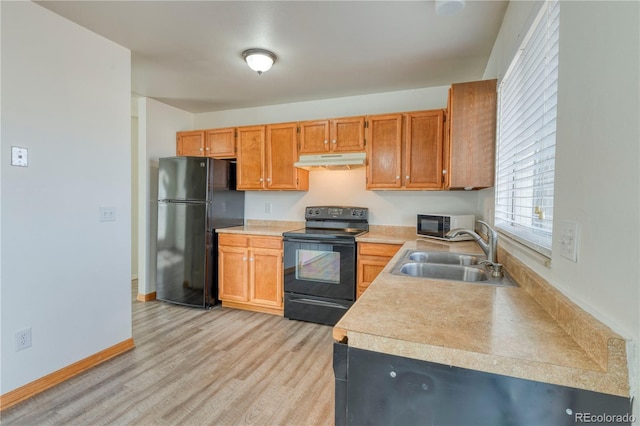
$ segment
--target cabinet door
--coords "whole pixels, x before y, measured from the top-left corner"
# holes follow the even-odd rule
[[[279,308],[283,306],[283,266],[282,251],[269,249],[256,248],[252,248],[251,251],[250,263],[251,267],[250,286],[251,290],[250,299],[251,303],[266,306]]]
[[[264,126],[238,127],[238,137],[237,142],[238,146],[237,159],[237,188],[241,190],[259,190],[264,188],[264,165],[265,155],[264,151],[265,139],[265,130]]]
[[[444,110],[435,110],[407,114],[405,118],[405,165],[404,186],[409,189],[442,189],[442,159]]]
[[[206,131],[206,136],[205,140],[206,144],[205,152],[206,156],[216,158],[236,158],[235,141],[236,128],[226,128],[224,129],[211,129]]]
[[[359,298],[373,281],[385,267],[390,259],[388,258],[364,258],[358,260],[358,264],[357,277],[358,277],[357,284],[356,298]]]
[[[449,188],[486,188],[494,185],[495,163],[496,111],[497,100],[496,87],[496,80],[452,84],[448,107],[449,133],[449,157],[448,162]]]
[[[205,136],[205,131],[185,131],[183,132],[177,132],[176,137],[176,156],[204,156]]]
[[[300,145],[299,154],[320,154],[330,152],[330,142],[329,144],[330,133],[329,120],[320,120],[318,121],[307,121],[299,123],[300,131]]]
[[[331,151],[338,152],[360,152],[364,151],[364,127],[365,117],[348,117],[346,118],[334,119],[330,121],[331,131]]]
[[[239,247],[225,246],[220,245],[218,251],[218,262],[219,267],[218,274],[219,299],[223,301],[228,301],[245,302],[249,300],[248,283],[248,249]]]
[[[298,160],[297,145],[297,123],[288,123],[284,124],[270,125],[266,127],[266,189],[281,190],[285,190],[308,189],[308,178],[303,177],[308,175],[308,171],[296,168],[293,164]],[[299,178],[303,176],[302,182]]]
[[[402,119],[402,114],[394,114],[390,115],[370,116],[367,119],[367,143],[366,147],[367,157],[367,189],[389,189],[400,188],[402,184],[401,177]]]
[[[402,246],[401,244],[364,243],[363,243],[358,243],[357,284],[356,298],[360,297],[368,287],[384,268]]]

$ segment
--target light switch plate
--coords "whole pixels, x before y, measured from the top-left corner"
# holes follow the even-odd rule
[[[99,207],[99,222],[115,221],[115,207],[106,206],[104,207]]]
[[[579,231],[579,227],[577,223],[570,221],[560,221],[560,252],[561,256],[574,262],[577,262],[577,252]]]
[[[28,152],[27,148],[24,148],[12,146],[11,157],[11,166],[28,167]]]

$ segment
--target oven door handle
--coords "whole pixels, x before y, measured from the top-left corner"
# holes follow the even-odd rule
[[[343,246],[354,246],[356,242],[350,242],[330,240],[330,239],[325,240],[317,239],[311,239],[293,238],[285,237],[284,242],[302,243],[313,244],[323,244]]]
[[[306,298],[291,298],[289,302],[296,303],[300,303],[321,306],[337,308],[347,310],[348,308],[342,305],[336,303]]]

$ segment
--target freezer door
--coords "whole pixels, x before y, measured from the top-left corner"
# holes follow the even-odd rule
[[[207,307],[213,284],[213,273],[212,269],[213,261],[213,232],[207,232],[207,203],[188,203],[158,202],[157,272],[156,291],[156,299],[190,306]]]
[[[208,183],[210,178],[209,171],[210,159],[198,157],[168,157],[159,159],[158,190],[158,200],[181,200],[185,201],[192,200],[206,200],[209,189]]]

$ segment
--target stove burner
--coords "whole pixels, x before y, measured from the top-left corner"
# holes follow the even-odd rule
[[[316,206],[318,207],[307,207],[305,215],[306,221],[305,228],[283,233],[284,237],[323,239],[352,239],[368,231],[368,208],[358,207]]]

